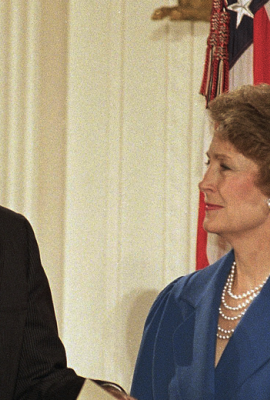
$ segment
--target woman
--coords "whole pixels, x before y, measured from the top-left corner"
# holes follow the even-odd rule
[[[211,102],[209,106],[214,130],[213,138],[207,154],[207,170],[199,187],[205,197],[205,214],[204,227],[206,231],[218,234],[230,243],[232,250],[213,265],[189,275],[175,280],[159,295],[148,316],[135,370],[131,394],[140,400],[215,400],[235,399],[240,400],[270,400],[270,281],[270,188],[270,85],[245,86],[237,90],[220,96]]]

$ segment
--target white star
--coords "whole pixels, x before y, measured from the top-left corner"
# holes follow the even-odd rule
[[[244,15],[246,15],[250,17],[250,18],[254,18],[254,16],[252,12],[250,11],[249,7],[252,1],[253,0],[237,0],[237,3],[232,4],[226,8],[237,13],[237,22],[236,27],[237,29],[240,24]]]

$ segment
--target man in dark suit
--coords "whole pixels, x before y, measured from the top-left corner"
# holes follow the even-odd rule
[[[1,400],[73,400],[77,398],[86,379],[79,376],[71,369],[67,367],[64,347],[58,335],[57,325],[49,285],[41,263],[38,247],[32,228],[29,223],[23,216],[0,206],[0,396]],[[118,386],[104,381],[95,381],[113,394]]]
[[[74,371],[66,366],[65,350],[58,335],[57,327],[50,289],[45,273],[41,264],[38,247],[33,231],[28,221],[22,216],[0,206],[0,394],[1,400],[34,400],[48,399],[75,400],[84,382],[84,378],[77,376]]]

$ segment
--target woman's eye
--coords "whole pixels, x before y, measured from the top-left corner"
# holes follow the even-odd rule
[[[230,170],[230,169],[227,165],[223,164],[220,164],[221,169],[224,170]]]

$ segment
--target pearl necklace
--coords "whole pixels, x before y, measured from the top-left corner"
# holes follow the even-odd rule
[[[224,319],[228,321],[235,321],[243,317],[249,305],[260,292],[269,277],[269,276],[259,285],[254,288],[247,291],[239,295],[235,295],[232,291],[232,287],[234,282],[236,266],[235,260],[232,265],[231,270],[224,287],[221,298],[221,303],[224,308],[225,309],[236,312],[237,311],[241,311],[237,315],[233,316],[228,316],[223,312],[221,307],[219,307],[219,315]],[[218,324],[217,337],[221,339],[228,339],[233,335],[234,329],[225,330]],[[225,299],[226,294],[231,298],[235,300],[245,300],[236,306],[229,306]]]
[[[230,279],[228,283],[228,288],[227,292],[230,297],[237,300],[239,299],[243,299],[256,293],[260,291],[266,282],[269,276],[259,285],[256,287],[252,289],[251,289],[244,293],[239,295],[236,295],[232,293],[232,287],[234,280],[236,266],[236,262],[234,261],[232,265],[232,267],[230,275],[229,274]]]

